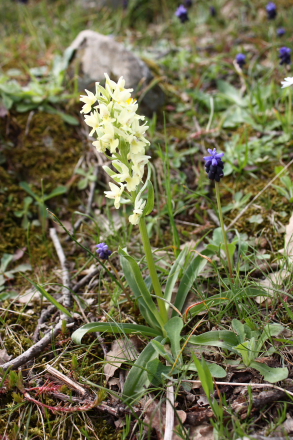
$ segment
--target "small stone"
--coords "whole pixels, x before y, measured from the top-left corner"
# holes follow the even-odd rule
[[[133,97],[138,89],[146,88],[154,78],[148,67],[142,60],[129,50],[122,44],[115,41],[113,37],[100,34],[91,30],[85,30],[80,32],[69,48],[72,52],[72,57],[68,72],[72,78],[77,70],[79,77],[79,88],[82,92],[86,89],[95,93],[95,82],[99,82],[103,85],[105,81],[104,73],[107,73],[116,82],[122,75],[125,80],[125,88],[134,88]],[[140,112],[150,116],[160,108],[164,104],[165,96],[161,88],[157,85],[149,90],[145,95],[140,106]]]

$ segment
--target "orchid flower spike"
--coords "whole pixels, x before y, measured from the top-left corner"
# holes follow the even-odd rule
[[[293,85],[293,77],[287,77],[283,80],[285,81],[281,81],[282,87],[283,88],[289,87],[289,86]]]

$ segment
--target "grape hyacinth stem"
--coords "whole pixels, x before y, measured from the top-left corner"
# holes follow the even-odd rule
[[[291,127],[291,122],[292,124],[291,120],[292,104],[292,97],[291,86],[289,89],[288,108],[289,106],[288,111],[288,131],[290,131]]]
[[[228,245],[227,236],[223,219],[222,209],[221,207],[220,192],[219,183],[215,182],[216,197],[217,201],[218,211],[223,237],[226,250],[226,254],[228,262],[228,266],[231,279],[233,279],[233,272],[232,267],[231,258]]]
[[[163,298],[163,294],[162,291],[157,272],[156,270],[150,243],[149,238],[147,231],[145,220],[142,216],[139,222],[140,231],[143,244],[146,257],[147,263],[152,281],[154,290],[158,298],[158,304],[162,319],[165,324],[168,320],[168,315],[164,301],[159,298]]]
[[[119,282],[120,282],[122,286],[124,284],[121,282],[121,278],[118,271],[117,270],[110,260],[109,259],[108,263],[110,266],[112,270],[115,274]],[[129,293],[126,289],[123,289],[123,291],[126,297],[128,302],[133,303],[133,299],[131,297]]]

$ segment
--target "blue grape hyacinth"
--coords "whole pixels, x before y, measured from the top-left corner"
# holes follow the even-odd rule
[[[215,7],[213,6],[211,6],[210,9],[210,13],[211,17],[216,17],[217,15],[217,11]]]
[[[177,9],[175,15],[180,19],[181,23],[184,23],[189,20],[188,13],[188,11],[185,6],[181,4]]]
[[[205,165],[205,169],[207,173],[210,180],[215,180],[216,182],[220,182],[220,180],[224,175],[223,168],[224,170],[224,163],[221,158],[224,156],[224,153],[218,153],[216,149],[215,147],[212,151],[212,149],[208,149],[210,156],[203,157],[206,162]]]
[[[277,15],[277,8],[275,3],[273,2],[269,2],[266,7],[266,9],[268,16],[269,19],[275,19]]]
[[[236,62],[242,70],[243,67],[246,63],[246,55],[242,53],[238,53],[240,54],[237,54],[236,58]]]
[[[107,244],[102,242],[97,245],[96,244],[97,250],[97,251],[99,258],[104,260],[108,260],[110,255],[112,254],[112,253],[111,249],[110,251]]]
[[[281,61],[280,62],[281,65],[286,64],[291,64],[291,49],[287,47],[281,47],[279,53],[279,57]]]
[[[278,28],[277,31],[277,36],[279,37],[283,37],[281,36],[285,35],[286,31],[285,28],[281,27],[282,28]]]

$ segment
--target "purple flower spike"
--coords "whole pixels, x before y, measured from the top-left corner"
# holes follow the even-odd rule
[[[239,66],[242,69],[246,62],[246,55],[242,53],[238,53],[240,54],[237,54],[236,58],[236,62]]]
[[[175,15],[180,19],[181,23],[183,23],[189,20],[188,13],[188,12],[184,5],[181,4],[176,11]]]
[[[285,35],[286,32],[285,28],[280,28],[278,29],[277,30],[277,36],[279,37],[283,37],[281,36]]]
[[[217,15],[217,11],[215,7],[213,6],[211,6],[210,9],[210,13],[211,17],[216,17]]]
[[[269,2],[266,7],[267,12],[268,16],[268,19],[275,19],[277,15],[277,8],[275,3],[273,2]]]
[[[280,63],[281,65],[286,64],[291,64],[291,49],[287,47],[281,47],[279,53],[279,57],[281,61]]]
[[[190,8],[192,5],[192,0],[185,0],[185,6],[186,8]]]
[[[112,253],[111,249],[110,251],[107,244],[105,243],[101,243],[97,245],[96,244],[97,250],[97,251],[99,258],[104,260],[108,260],[110,255],[112,254]]]
[[[220,179],[224,176],[223,167],[224,169],[224,164],[221,159],[224,155],[224,153],[217,153],[217,151],[215,147],[212,151],[212,149],[208,149],[210,156],[203,157],[206,162],[205,165],[205,169],[207,173],[210,180],[215,180],[216,182],[220,182]]]

